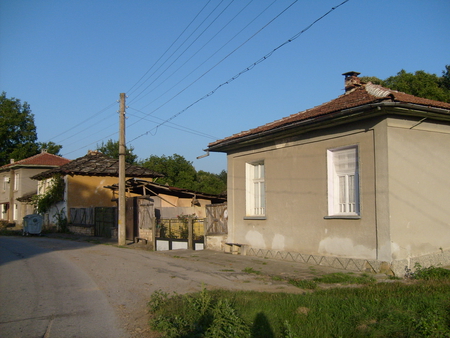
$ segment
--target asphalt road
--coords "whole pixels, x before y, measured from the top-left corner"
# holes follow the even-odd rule
[[[278,292],[303,292],[286,282],[275,282],[262,276],[266,274],[289,275],[306,278],[331,271],[325,268],[317,267],[312,270],[308,266],[292,262],[284,262],[246,256],[238,256],[211,251],[189,251],[155,252],[118,247],[111,245],[97,245],[83,242],[40,237],[0,237],[0,337],[42,337],[46,338],[69,337],[85,338],[94,337],[152,337],[148,324],[147,302],[154,290],[182,293],[198,291],[204,287]],[[247,268],[263,274],[244,273]]]

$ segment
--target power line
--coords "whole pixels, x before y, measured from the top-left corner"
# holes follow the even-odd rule
[[[66,135],[70,132],[73,132],[76,128],[92,119],[96,118],[101,114],[109,109],[118,103],[115,101],[107,106],[96,113],[91,115],[91,116],[80,122],[76,125],[68,129],[63,131],[50,139],[46,142],[53,141],[54,143],[56,138],[62,135]],[[68,139],[77,135],[78,134],[73,134],[73,135],[62,140],[57,142],[62,142]],[[89,127],[84,129],[86,130],[92,127],[93,125]]]
[[[144,74],[127,92],[131,95],[134,91],[131,90],[150,72],[153,68],[164,56],[173,46],[181,37],[191,25],[203,11],[208,5],[211,1],[212,0],[209,0],[204,6],[196,15],[191,21],[179,35],[166,50],[158,59]],[[139,89],[143,84],[139,85],[135,90]]]
[[[183,42],[157,69],[144,81],[144,83],[150,79],[165,63],[169,61],[172,56],[185,44],[188,40],[203,24],[214,12],[222,3],[225,0],[222,0],[207,16],[194,30]],[[136,95],[136,97],[132,100],[129,102],[131,103],[135,101],[137,97],[139,97],[148,87],[147,85],[147,87],[143,89],[140,93]],[[191,44],[183,51],[179,57],[185,53],[186,51],[192,44]],[[167,67],[160,76],[168,69]],[[195,19],[198,15],[194,18],[195,21]]]
[[[264,29],[272,23],[290,8],[299,0],[296,0],[284,9],[261,28],[251,36],[223,58],[200,76],[183,89],[159,106],[149,113],[148,112],[147,116],[152,114],[164,106],[182,93],[202,78],[216,67],[224,61],[247,43]],[[139,120],[132,124],[131,126],[139,122]],[[196,103],[201,100],[200,98]]]
[[[140,135],[131,140],[130,142],[134,141],[139,138],[149,134],[151,131],[156,130],[161,126],[169,122],[177,117],[199,102],[207,98],[215,93],[219,89],[223,86],[228,84],[232,82],[238,78],[245,73],[251,70],[256,66],[269,58],[275,52],[287,44],[292,42],[308,30],[315,24],[331,13],[331,12],[340,7],[350,0],[346,0],[334,7],[333,7],[327,12],[323,15],[314,21],[304,29],[277,47],[249,66],[227,81],[226,81],[219,85],[213,90],[207,94],[197,100],[179,112],[175,114],[168,119],[161,123],[155,127]],[[180,93],[175,96],[181,94]]]
[[[199,136],[215,140],[219,137],[211,135],[210,135],[194,129],[183,126],[180,125],[172,122],[167,125],[167,127],[178,130],[193,134]],[[145,113],[140,110],[136,109],[132,107],[128,107],[128,108],[141,113],[145,115],[147,113]],[[156,122],[153,120],[148,119],[148,117],[145,117],[144,120],[155,123],[156,124],[160,122]],[[152,116],[153,118],[158,120],[160,121],[164,121],[164,119],[156,117],[157,116]],[[129,109],[127,113],[130,116],[134,116],[138,118],[142,118],[140,116],[134,115],[130,113],[129,114]]]

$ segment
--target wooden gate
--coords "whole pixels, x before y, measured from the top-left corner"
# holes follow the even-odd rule
[[[139,233],[136,235],[141,236],[141,232],[147,232],[153,230],[155,220],[154,203],[148,199],[137,199],[138,215],[138,220],[137,218],[138,225],[138,229]]]
[[[228,221],[227,202],[219,204],[214,204],[206,205],[206,214],[205,235],[220,235],[228,233]]]
[[[152,230],[155,219],[154,206],[153,201],[147,198],[137,197],[133,197],[131,198],[127,198],[126,203],[126,239],[134,241],[138,237],[146,238],[150,240],[151,237],[149,235]]]
[[[111,229],[116,226],[117,222],[116,221],[116,217],[117,209],[114,207],[95,207],[94,213],[95,215],[95,236],[111,238]]]

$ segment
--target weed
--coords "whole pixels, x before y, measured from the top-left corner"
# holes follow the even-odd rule
[[[322,283],[333,284],[337,283],[342,284],[370,284],[375,282],[375,278],[367,274],[362,274],[360,275],[352,273],[345,273],[339,272],[337,273],[332,273],[319,277],[314,278],[314,281]]]
[[[203,337],[248,337],[249,329],[252,337],[278,337],[283,338],[306,337],[450,337],[449,317],[450,279],[440,280],[419,280],[414,283],[370,283],[358,288],[331,288],[300,294],[233,291],[222,290],[206,291],[190,295],[175,295],[171,297],[161,292],[154,294],[149,305],[152,313],[151,323],[153,328],[160,331],[164,337],[182,337],[186,338]]]
[[[301,279],[289,279],[288,282],[293,285],[299,288],[304,289],[308,289],[312,290],[317,288],[317,282],[313,280]]]
[[[450,270],[440,267],[431,266],[429,267],[423,268],[419,263],[415,263],[415,271],[414,273],[410,273],[410,278],[420,280],[433,280],[450,279]]]
[[[246,267],[248,268],[246,268],[243,270],[242,271],[246,273],[253,274],[261,275],[260,274],[262,273],[259,271],[255,270],[252,268]]]

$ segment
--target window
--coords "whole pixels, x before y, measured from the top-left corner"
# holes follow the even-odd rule
[[[327,156],[328,164],[328,212],[329,216],[359,216],[359,186],[358,163],[358,146],[348,147],[328,150]]]
[[[255,163],[247,163],[246,168],[246,210],[247,216],[265,216],[265,184],[264,177],[265,173],[264,166],[264,162],[259,162]]]
[[[9,181],[9,177],[5,176],[3,178],[3,191],[6,191],[7,189],[7,188]]]
[[[14,191],[18,191],[19,189],[19,173],[15,173],[14,182]]]

